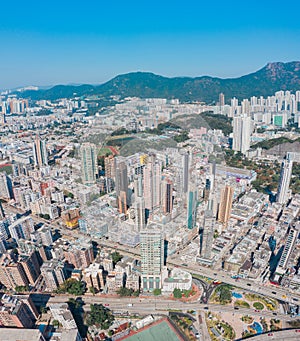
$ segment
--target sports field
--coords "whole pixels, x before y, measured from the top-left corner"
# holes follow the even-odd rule
[[[176,333],[170,325],[165,321],[161,322],[143,330],[140,332],[127,338],[126,337],[126,341],[156,341],[160,340],[167,341],[180,341],[182,340]]]

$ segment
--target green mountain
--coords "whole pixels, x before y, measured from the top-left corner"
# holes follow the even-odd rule
[[[89,85],[72,86],[68,85],[59,85],[46,90],[32,91],[26,91],[22,93],[22,97],[29,98],[33,100],[42,99],[47,99],[54,100],[60,98],[69,98],[74,96],[99,95],[106,97],[112,95],[119,95],[121,98],[134,96],[144,98],[149,98],[153,97],[162,98],[177,98],[182,101],[186,102],[193,101],[202,101],[208,103],[217,102],[219,93],[223,92],[227,100],[230,98],[235,97],[239,99],[248,98],[252,96],[265,96],[273,95],[276,91],[285,90],[295,91],[300,90],[300,62],[293,62],[285,63],[277,62],[275,63],[269,63],[264,67],[256,72],[237,78],[223,79],[206,76],[193,78],[187,77],[179,77],[169,78],[146,72],[137,72],[120,75],[105,83],[97,86]]]

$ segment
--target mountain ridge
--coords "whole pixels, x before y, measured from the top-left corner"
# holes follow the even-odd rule
[[[85,84],[79,85],[56,85],[50,89],[34,91],[31,90],[22,92],[22,97],[34,100],[43,99],[55,100],[59,98],[72,98],[76,92],[76,96],[100,95],[104,97],[115,95],[122,97],[138,97],[145,98],[149,97],[166,98],[177,98],[184,102],[199,101],[209,103],[218,101],[219,93],[223,92],[226,99],[234,97],[239,99],[248,98],[252,96],[269,96],[280,90],[288,90],[293,91],[300,90],[300,61],[286,62],[276,62],[268,63],[262,68],[249,74],[234,78],[221,78],[208,76],[190,77],[183,76],[170,78],[158,75],[151,72],[143,72],[139,71],[121,74],[102,84],[98,85]]]

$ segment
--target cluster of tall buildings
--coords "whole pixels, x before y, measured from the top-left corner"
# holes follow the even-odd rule
[[[13,290],[17,287],[24,287],[26,288],[30,285],[34,285],[37,279],[41,272],[40,268],[42,261],[39,254],[35,251],[33,251],[28,255],[14,255],[12,252],[3,254],[0,260],[0,282],[8,289],[13,289]]]
[[[21,114],[25,112],[25,109],[29,107],[27,99],[18,99],[14,97],[8,97],[5,101],[0,99],[0,114]]]
[[[269,96],[266,98],[253,96],[249,99],[244,99],[239,103],[238,99],[232,98],[229,105],[225,104],[225,99],[224,94],[221,93],[219,97],[219,106],[214,107],[212,108],[215,113],[223,114],[233,119],[232,148],[235,151],[245,154],[250,149],[251,137],[255,127],[263,128],[267,128],[271,126],[275,128],[285,128],[290,120],[299,126],[300,120],[300,90],[293,94],[289,91],[277,91],[274,96]]]
[[[186,151],[179,152],[174,149],[172,157],[167,160],[164,153],[137,154],[126,158],[120,156],[116,157],[108,156],[104,158],[105,176],[105,184],[110,184],[103,189],[108,192],[115,190],[116,206],[121,220],[126,221],[139,236],[142,259],[142,290],[151,291],[162,286],[162,272],[165,254],[164,249],[164,234],[162,226],[156,224],[156,218],[171,221],[178,216],[182,216],[182,225],[192,230],[196,225],[198,194],[197,184],[193,184],[190,178],[191,155]],[[83,175],[85,168],[93,169],[91,160],[81,156]],[[80,149],[87,149],[91,150],[91,146],[85,146]],[[102,182],[100,177],[97,182]]]

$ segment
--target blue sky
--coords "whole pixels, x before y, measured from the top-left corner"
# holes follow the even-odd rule
[[[193,76],[210,75],[224,78],[237,76],[256,71],[268,62],[300,60],[300,2],[296,0],[284,2],[275,0],[271,1],[212,1],[175,1],[142,1],[115,1],[111,0],[79,1],[60,0],[44,1],[4,1],[0,5],[1,18],[0,23],[0,89],[32,84],[39,85],[78,83],[102,83],[121,73],[136,71],[148,71],[167,76]]]

